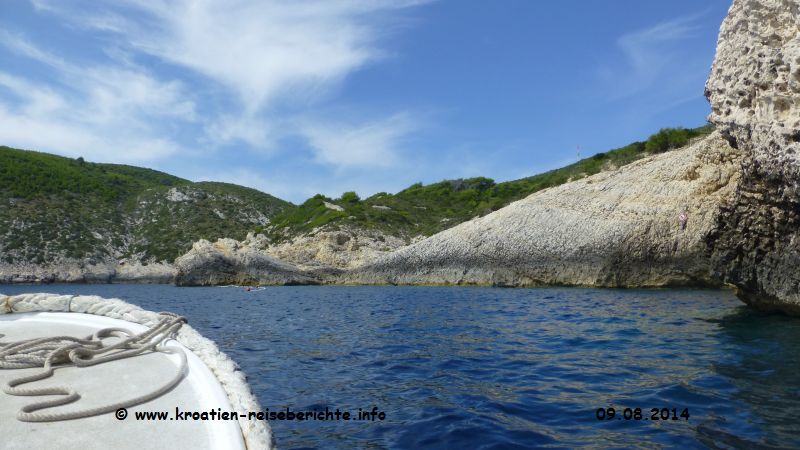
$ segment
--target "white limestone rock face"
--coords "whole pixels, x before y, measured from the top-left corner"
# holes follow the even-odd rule
[[[188,253],[176,259],[175,263],[176,271],[175,283],[180,286],[241,285],[317,284],[318,280],[311,276],[304,274],[294,266],[278,260],[268,255],[256,245],[250,245],[231,239],[220,239],[214,243],[204,240],[197,241]]]
[[[268,247],[266,251],[271,256],[297,265],[302,268],[311,269],[323,266],[341,269],[350,269],[358,267],[383,255],[407,245],[404,239],[394,236],[387,235],[378,231],[345,226],[340,229],[316,229],[309,233],[295,238],[290,241]]]
[[[717,132],[685,148],[649,157],[621,168],[541,191],[484,217],[464,223],[392,253],[343,276],[344,282],[415,284],[485,284],[514,286],[555,284],[618,287],[690,285],[714,285],[718,282],[711,276],[707,240],[717,224],[722,205],[731,199],[738,181],[742,154],[730,146]],[[679,215],[684,209],[688,214],[686,229],[680,228]]]
[[[725,133],[736,133],[747,129],[763,134],[770,131],[778,135],[791,135],[800,128],[800,38],[800,3],[796,0],[735,0],[720,30],[716,55],[710,76],[706,84],[706,95],[712,107],[711,120],[722,128]],[[792,159],[797,163],[798,157],[794,155]]]
[[[111,281],[115,283],[142,283],[165,284],[174,282],[175,268],[172,264],[164,263],[154,263],[144,264],[138,261],[115,265],[115,276]]]
[[[344,208],[342,206],[327,202],[328,201],[325,201],[323,202],[325,207],[332,210],[342,212],[344,211]]]
[[[800,0],[735,0],[721,28],[715,61],[706,86],[706,95],[713,107],[710,119],[732,144],[743,151],[742,177],[732,205],[720,216],[719,233],[713,237],[713,265],[720,278],[739,287],[739,296],[746,302],[761,309],[800,314],[800,216]]]
[[[54,261],[49,264],[40,265],[29,263],[0,263],[0,284],[23,283],[172,283],[174,278],[174,268],[171,264],[154,262],[147,264],[137,261],[129,261],[121,264],[117,261],[95,261],[64,258]]]

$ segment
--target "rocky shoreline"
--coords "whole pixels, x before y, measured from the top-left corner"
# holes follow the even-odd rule
[[[78,260],[65,260],[49,266],[41,266],[30,264],[0,264],[0,284],[16,284],[83,283],[97,284],[114,283],[149,284],[168,284],[174,282],[175,270],[173,265],[165,263],[156,263],[144,264],[137,262],[120,264],[116,262],[93,262]]]

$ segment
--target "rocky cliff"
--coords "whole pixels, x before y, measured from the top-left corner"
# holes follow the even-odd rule
[[[197,241],[188,253],[176,259],[175,264],[176,270],[175,283],[180,286],[246,285],[268,285],[317,284],[320,280],[316,276],[307,274],[294,266],[271,257],[264,252],[254,236],[250,235],[243,243],[232,239],[220,239],[214,243],[204,240]]]
[[[48,264],[43,265],[28,263],[0,263],[0,284],[19,283],[53,283],[57,282],[66,283],[172,283],[174,279],[174,267],[168,263],[154,263],[144,264],[138,261],[121,262],[96,261],[65,258],[59,258]]]
[[[489,215],[460,225],[393,253],[344,276],[345,281],[372,283],[488,284],[509,286],[555,284],[620,287],[719,284],[711,275],[707,239],[714,233],[724,206],[731,198],[737,186],[741,156],[717,132],[685,148],[649,157],[617,169],[539,192]],[[684,228],[679,218],[683,211],[687,217]]]
[[[404,239],[374,230],[368,230],[356,227],[350,227],[344,226],[337,230],[321,228],[295,238],[290,241],[270,246],[265,249],[266,253],[276,258],[296,265],[304,269],[313,269],[323,267],[329,267],[343,269],[352,269],[374,260],[399,248],[403,247],[408,244]]]
[[[721,28],[715,61],[706,86],[706,95],[712,107],[710,119],[732,144],[743,151],[742,175],[732,203],[719,217],[718,231],[710,236],[714,269],[722,279],[738,286],[740,299],[758,308],[800,314],[800,214],[800,0],[735,0]]]

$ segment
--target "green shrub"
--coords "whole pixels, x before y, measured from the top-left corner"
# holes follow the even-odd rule
[[[353,191],[350,191],[343,193],[339,200],[341,202],[349,204],[355,204],[359,202],[361,200],[357,193]]]
[[[659,153],[685,146],[691,138],[701,134],[701,131],[690,130],[683,128],[665,128],[650,137],[645,144],[645,151],[652,153]]]

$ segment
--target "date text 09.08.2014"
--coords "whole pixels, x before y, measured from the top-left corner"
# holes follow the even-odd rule
[[[643,408],[625,408],[620,411],[612,407],[606,408],[598,408],[595,412],[597,420],[614,420],[657,421],[673,421],[684,420],[688,421],[690,416],[688,408],[659,408],[650,408],[648,413],[643,412]]]

